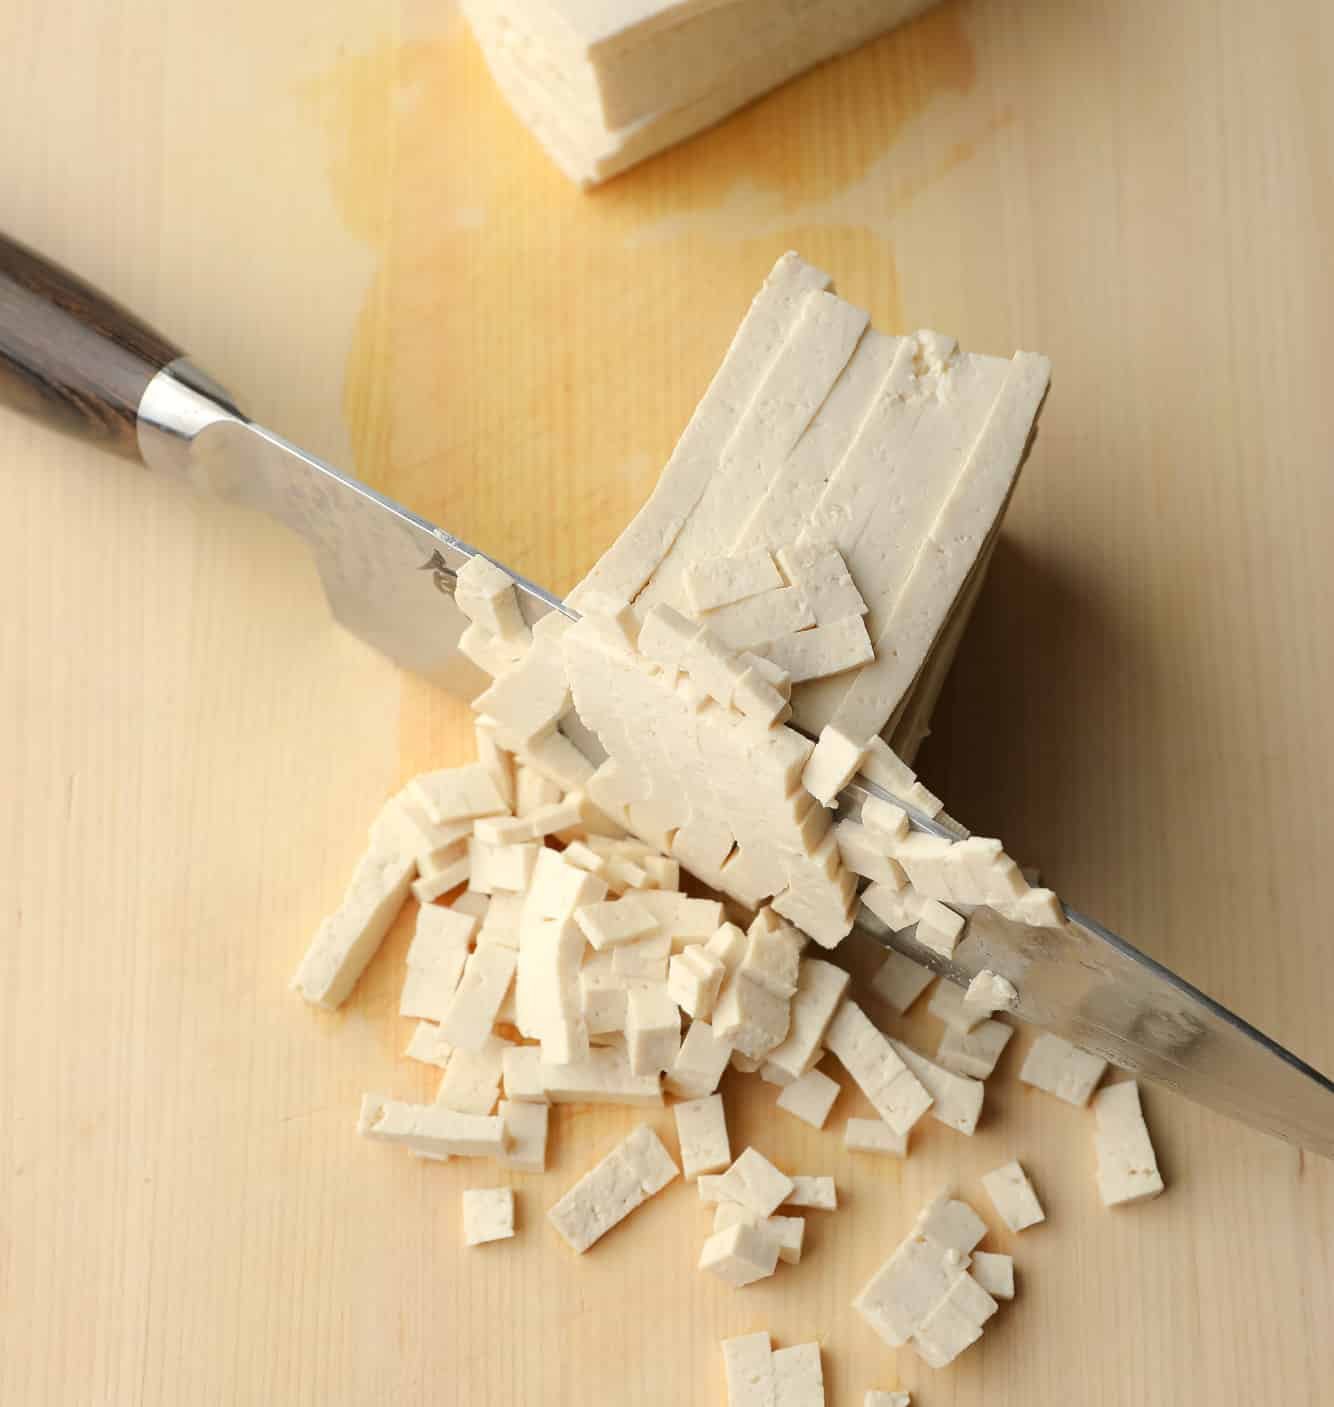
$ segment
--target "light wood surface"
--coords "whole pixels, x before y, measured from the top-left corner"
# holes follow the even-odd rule
[[[15,0],[0,8],[2,221],[152,317],[275,425],[555,588],[569,587],[640,502],[771,259],[796,246],[889,328],[940,327],[981,351],[1043,350],[1056,365],[1041,435],[921,767],[973,828],[1001,835],[1066,894],[1326,1069],[1334,1068],[1325,849],[1334,819],[1334,399],[1328,387],[1334,209],[1334,17],[1324,4],[1053,0],[953,2],[592,196],[567,187],[505,109],[447,5],[277,5]],[[1109,1214],[1096,1205],[1088,1118],[1018,1085],[1008,1052],[973,1141],[928,1124],[906,1164],[849,1158],[840,1146],[849,1090],[821,1135],[772,1110],[773,1090],[753,1079],[726,1085],[737,1148],[751,1141],[791,1170],[835,1174],[845,1209],[810,1217],[807,1257],[762,1286],[729,1293],[692,1269],[708,1217],[679,1183],[580,1260],[543,1223],[544,1208],[635,1119],[627,1110],[565,1114],[545,1178],[422,1164],[353,1136],[360,1090],[426,1095],[428,1075],[399,1057],[408,1028],[395,1014],[403,928],[338,1017],[309,1011],[285,987],[312,927],[334,900],[374,808],[404,774],[466,755],[463,715],[329,625],[309,568],[280,533],[5,417],[0,427],[0,868],[0,1402],[51,1403],[721,1403],[720,1337],[766,1326],[781,1344],[819,1338],[835,1407],[902,1382],[922,1407],[1328,1402],[1334,1361],[1334,1168],[1161,1094],[1146,1097],[1170,1191],[1149,1206]],[[947,1180],[981,1203],[979,1174],[1018,1155],[1049,1209],[1045,1227],[991,1239],[1019,1259],[1020,1297],[951,1371],[882,1349],[847,1304],[929,1194]],[[460,1188],[500,1182],[520,1189],[519,1238],[477,1251],[461,1247]]]

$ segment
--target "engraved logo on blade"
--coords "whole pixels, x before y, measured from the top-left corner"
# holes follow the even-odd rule
[[[438,550],[434,550],[427,562],[421,565],[420,570],[430,570],[433,574],[433,584],[442,594],[453,595],[458,576]]]

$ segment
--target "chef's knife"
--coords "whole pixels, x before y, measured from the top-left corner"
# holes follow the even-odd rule
[[[257,508],[282,521],[308,543],[336,619],[400,665],[470,699],[484,678],[456,649],[465,622],[452,597],[456,573],[476,550],[250,420],[230,397],[162,336],[84,281],[0,235],[0,399],[162,474],[183,477],[205,492]],[[1019,992],[1016,1015],[1212,1108],[1327,1156],[1334,1156],[1334,1085],[1325,1076],[1099,924],[1069,909],[1059,928],[1014,923],[988,907],[959,906],[969,917],[965,938],[949,961],[917,943],[912,928],[892,934],[863,908],[860,924],[880,941],[964,985],[983,969],[1008,977]],[[530,622],[564,604],[531,582],[516,577],[521,605]],[[866,796],[887,794],[859,777],[841,796],[841,812],[856,816]],[[907,806],[914,828],[953,837],[956,833]],[[591,749],[596,741],[579,728],[575,740]]]

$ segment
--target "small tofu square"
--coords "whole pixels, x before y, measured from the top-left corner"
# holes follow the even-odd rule
[[[908,1135],[897,1133],[880,1119],[849,1118],[845,1126],[845,1146],[848,1150],[886,1155],[901,1158],[908,1154]]]
[[[865,748],[831,724],[821,731],[817,744],[806,763],[802,776],[802,784],[823,806],[830,807],[835,805],[838,794],[858,771],[865,756]]]
[[[779,1258],[779,1242],[754,1225],[739,1223],[712,1235],[705,1241],[698,1263],[699,1269],[710,1272],[734,1287],[741,1288],[773,1274]]]
[[[819,1345],[813,1342],[793,1346],[775,1351],[772,1360],[774,1387],[774,1407],[826,1407]]]
[[[1093,1100],[1095,1120],[1095,1146],[1099,1192],[1105,1205],[1114,1206],[1155,1197],[1162,1192],[1164,1185],[1142,1110],[1138,1085],[1134,1080],[1112,1085],[1100,1092]]]
[[[1045,1213],[1025,1172],[1017,1161],[1012,1161],[981,1177],[982,1183],[997,1212],[1012,1232],[1017,1232],[1045,1220]]]
[[[937,1063],[953,1073],[977,1079],[984,1079],[991,1075],[1001,1055],[1014,1033],[1014,1028],[998,1020],[985,1020],[967,1035],[947,1029],[943,1035],[936,1056]]]
[[[833,1211],[837,1209],[836,1188],[833,1177],[793,1175],[793,1190],[784,1201],[783,1206]]]
[[[1028,1052],[1018,1076],[1024,1082],[1078,1107],[1085,1106],[1106,1071],[1107,1062],[1101,1058],[1084,1051],[1060,1037],[1050,1033],[1042,1033]]]
[[[503,1100],[499,1103],[498,1110],[508,1141],[506,1149],[500,1160],[503,1165],[520,1171],[540,1173],[545,1170],[550,1108],[544,1103],[522,1102]]]
[[[724,1107],[721,1095],[712,1094],[702,1098],[680,1102],[673,1107],[680,1149],[683,1177],[691,1181],[700,1175],[717,1173],[728,1167],[731,1157]]]
[[[727,1199],[738,1203],[761,1217],[768,1217],[783,1203],[793,1190],[793,1182],[753,1147],[748,1147],[723,1176],[725,1185],[724,1190]]]
[[[817,1129],[822,1128],[839,1093],[839,1084],[819,1070],[812,1069],[782,1089],[777,1100],[777,1107],[783,1109]]]
[[[980,1287],[995,1299],[1008,1301],[1014,1299],[1014,1265],[1012,1257],[1001,1253],[973,1252],[969,1272]]]
[[[465,1244],[473,1246],[512,1237],[515,1229],[513,1190],[508,1188],[466,1189],[463,1194],[463,1215]]]
[[[890,950],[884,962],[877,970],[871,981],[871,992],[901,1015],[910,1008],[936,977],[930,969],[896,952]]]

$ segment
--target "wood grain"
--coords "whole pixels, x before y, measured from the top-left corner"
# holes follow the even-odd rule
[[[981,351],[1048,351],[1056,373],[1040,434],[921,765],[969,824],[1004,835],[1060,889],[1326,1069],[1334,1067],[1321,861],[1333,818],[1334,411],[1322,368],[1334,293],[1334,100],[1323,70],[1334,36],[1327,5],[1011,0],[955,4],[770,98],[726,126],[586,197],[561,182],[497,98],[472,48],[439,4],[325,5],[320,26],[274,5],[125,0],[92,16],[73,0],[19,0],[0,11],[11,81],[0,94],[0,178],[8,231],[61,259],[174,333],[259,416],[557,588],[573,582],[641,501],[766,267],[789,245],[822,264],[887,327],[940,326]],[[844,1210],[811,1217],[808,1256],[767,1284],[730,1294],[693,1271],[707,1217],[678,1184],[578,1261],[543,1226],[543,1209],[634,1120],[627,1111],[581,1111],[558,1119],[545,1178],[419,1164],[352,1135],[361,1089],[425,1096],[431,1080],[399,1057],[408,1030],[395,1014],[403,928],[339,1016],[306,1011],[285,986],[311,928],[336,895],[375,805],[409,770],[465,756],[467,719],[330,626],[309,568],[275,527],[177,494],[10,416],[0,417],[0,853],[6,876],[0,980],[0,1401],[7,1403],[721,1403],[719,1337],[767,1326],[781,1344],[819,1337],[835,1407],[900,1381],[923,1407],[1325,1402],[1334,1372],[1334,1170],[1154,1091],[1145,1100],[1170,1186],[1157,1203],[1113,1215],[1096,1205],[1087,1119],[1017,1084],[1020,1050],[1005,1053],[975,1140],[929,1125],[903,1165],[845,1155],[838,1131],[861,1098],[845,1090],[823,1135],[773,1110],[769,1086],[728,1084],[733,1131],[794,1170],[835,1174]],[[979,1174],[1018,1155],[1049,1209],[1046,1226],[993,1240],[1018,1256],[1021,1295],[955,1368],[937,1374],[882,1349],[847,1307],[851,1294],[941,1182],[981,1198]],[[461,1246],[459,1190],[498,1181],[519,1188],[520,1236],[476,1251]]]

